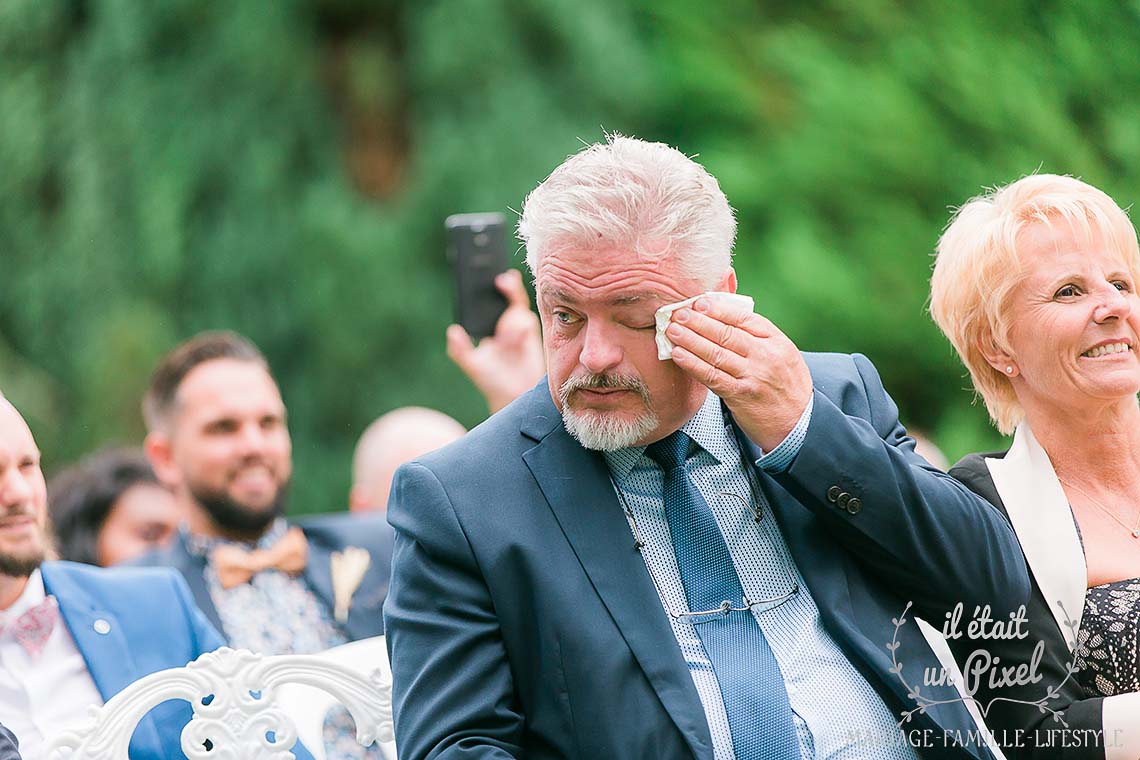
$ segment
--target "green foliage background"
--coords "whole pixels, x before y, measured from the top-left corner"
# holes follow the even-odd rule
[[[337,510],[345,504],[351,447],[362,428],[379,413],[403,404],[434,405],[472,426],[486,413],[479,398],[443,354],[443,331],[451,316],[449,275],[443,252],[442,218],[451,212],[518,209],[526,193],[568,154],[610,130],[668,142],[694,154],[718,177],[741,219],[737,263],[742,289],[804,349],[865,352],[876,362],[908,425],[928,430],[951,457],[1001,444],[970,396],[962,367],[924,313],[931,252],[951,208],[988,186],[1039,170],[1080,175],[1128,206],[1140,196],[1140,4],[1133,2],[817,2],[649,0],[279,0],[272,3],[132,0],[4,0],[0,5],[0,387],[27,413],[52,468],[104,443],[142,440],[138,401],[155,360],[173,344],[201,329],[227,327],[248,334],[269,354],[289,406],[296,456],[295,512]]]

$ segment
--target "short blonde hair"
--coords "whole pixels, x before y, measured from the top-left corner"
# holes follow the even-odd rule
[[[1135,230],[1126,213],[1104,192],[1073,177],[1043,174],[1026,177],[972,199],[957,210],[938,242],[932,279],[930,310],[935,322],[957,350],[998,431],[1010,435],[1025,415],[1008,377],[988,363],[980,347],[987,344],[1008,353],[1009,318],[1007,314],[1010,296],[1031,266],[1019,253],[1019,237],[1027,227],[1040,222],[1050,226],[1059,220],[1087,238],[1098,231],[1136,278],[1140,271],[1140,257]]]

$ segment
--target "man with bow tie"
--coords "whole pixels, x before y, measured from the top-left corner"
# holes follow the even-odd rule
[[[167,354],[155,370],[142,407],[148,430],[145,448],[157,476],[174,494],[187,521],[171,546],[144,558],[141,563],[171,566],[181,570],[199,606],[233,647],[271,655],[311,653],[384,633],[381,609],[387,590],[393,533],[383,518],[339,515],[315,518],[294,526],[283,515],[292,470],[291,447],[284,402],[264,356],[248,339],[231,332],[207,332],[190,339]],[[325,736],[349,758],[361,755],[346,711],[335,730]]]
[[[44,560],[48,550],[46,493],[39,452],[28,426],[15,408],[0,395],[0,722],[15,733],[26,758],[43,758],[47,743],[60,731],[86,717],[89,706],[102,704],[135,680],[156,671],[181,666],[224,643],[194,604],[184,581],[177,573],[161,568],[97,568],[69,562]],[[142,719],[129,746],[132,760],[172,760],[183,757],[179,737],[191,714],[185,701],[168,701],[155,708]],[[0,760],[19,757],[6,731],[0,727]]]

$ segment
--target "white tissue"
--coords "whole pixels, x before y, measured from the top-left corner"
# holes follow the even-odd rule
[[[728,302],[746,308],[750,311],[754,311],[754,298],[745,295],[723,292],[707,292],[673,304],[669,304],[658,309],[655,313],[655,322],[656,328],[655,337],[659,360],[666,360],[671,359],[673,344],[665,335],[665,331],[670,322],[673,312],[691,304],[700,298],[708,298]]]

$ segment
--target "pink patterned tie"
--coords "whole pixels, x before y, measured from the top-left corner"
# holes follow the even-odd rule
[[[37,659],[41,654],[59,617],[58,603],[54,596],[47,596],[41,603],[27,610],[8,626],[11,630],[14,638],[25,650],[32,659]]]

